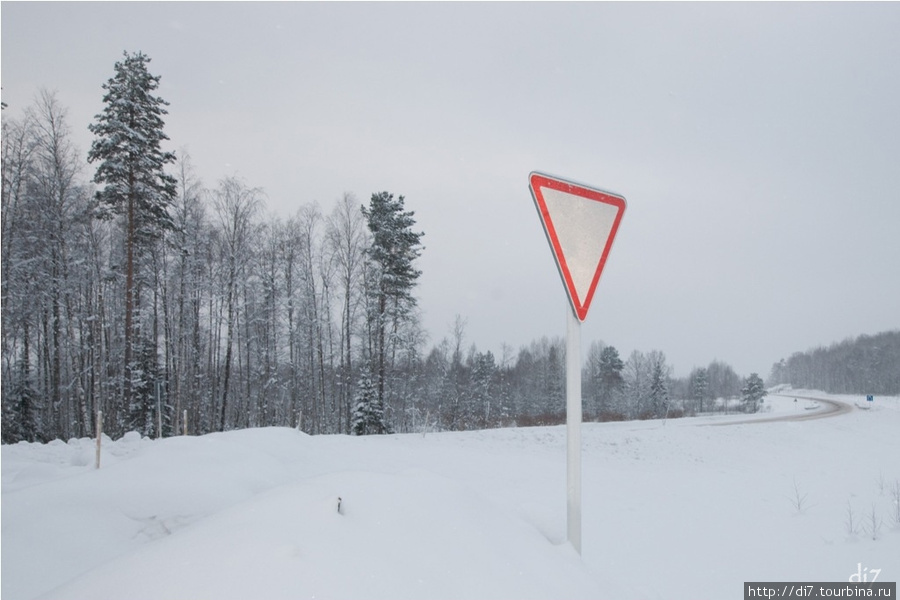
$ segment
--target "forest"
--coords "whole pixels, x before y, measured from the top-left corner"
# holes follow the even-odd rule
[[[770,385],[786,384],[811,389],[818,389],[837,394],[900,395],[900,329],[872,335],[863,335],[824,347],[819,347],[803,352],[796,352],[787,359],[782,359],[773,365],[769,380]]]
[[[87,154],[74,147],[67,112],[52,91],[41,91],[19,118],[2,117],[2,430],[4,443],[92,436],[99,426],[113,438],[133,430],[148,436],[194,434],[248,427],[290,426],[312,434],[409,432],[559,423],[565,419],[565,343],[561,338],[542,338],[516,350],[504,344],[498,356],[466,338],[466,318],[457,315],[446,337],[432,344],[421,327],[415,291],[425,232],[420,232],[403,196],[377,190],[364,202],[349,192],[328,207],[308,202],[286,219],[266,212],[264,191],[233,175],[207,187],[197,174],[187,153],[164,151],[167,102],[154,94],[161,78],[150,74],[147,55],[125,53],[104,88],[103,109],[88,126],[95,138]],[[755,374],[744,380],[720,360],[676,380],[663,351],[635,352],[623,358],[615,347],[596,340],[589,345],[583,369],[585,419],[596,420],[673,417],[729,408],[716,399],[744,397],[744,410],[756,410],[761,379]],[[828,390],[843,391],[868,384],[874,393],[897,393],[898,378],[880,375],[886,363],[898,365],[897,333],[872,338],[867,350],[831,349],[822,356],[795,355],[773,367],[771,382],[811,386],[830,370],[827,360],[844,361],[841,375],[828,380]]]

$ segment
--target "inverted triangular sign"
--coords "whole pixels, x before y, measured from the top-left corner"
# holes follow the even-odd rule
[[[529,185],[541,220],[574,311],[580,321],[584,321],[627,203],[623,197],[544,174],[533,172],[529,176]]]

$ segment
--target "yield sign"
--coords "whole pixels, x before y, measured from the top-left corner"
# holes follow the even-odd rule
[[[584,321],[626,206],[625,199],[620,196],[533,171],[529,177],[529,185],[541,220],[574,311],[580,321]]]

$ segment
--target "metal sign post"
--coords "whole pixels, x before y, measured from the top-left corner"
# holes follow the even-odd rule
[[[581,433],[582,411],[581,386],[581,322],[585,319],[602,271],[625,209],[625,199],[620,196],[544,174],[534,172],[529,175],[529,187],[571,305],[567,313],[566,376],[567,444],[567,538],[580,555],[582,546],[581,525],[582,510],[581,461]]]
[[[567,453],[567,537],[579,554],[581,553],[581,434],[582,412],[581,381],[581,323],[573,310],[567,310],[566,379]]]

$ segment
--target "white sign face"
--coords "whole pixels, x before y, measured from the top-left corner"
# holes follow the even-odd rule
[[[532,173],[529,178],[532,194],[574,311],[581,322],[585,319],[597,285],[626,206],[625,199],[620,196],[538,173]]]

